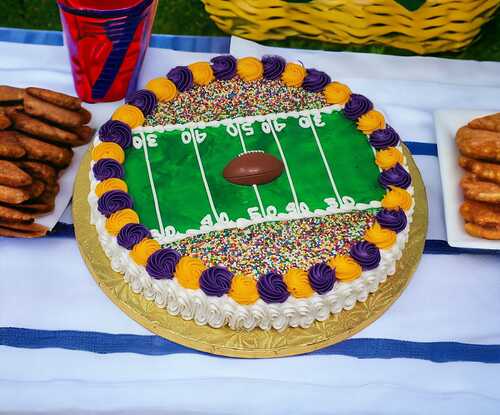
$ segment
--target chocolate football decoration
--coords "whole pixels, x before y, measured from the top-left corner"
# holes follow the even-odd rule
[[[230,182],[239,185],[255,185],[268,183],[279,177],[283,171],[284,167],[283,162],[272,155],[261,151],[251,151],[240,155],[230,161],[223,170],[223,177]]]

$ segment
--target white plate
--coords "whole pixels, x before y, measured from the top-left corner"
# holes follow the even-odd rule
[[[434,113],[436,135],[440,169],[443,191],[447,238],[449,246],[464,248],[489,249],[500,250],[500,241],[492,241],[471,236],[464,231],[464,223],[459,213],[459,207],[463,200],[463,195],[459,185],[460,180],[464,174],[464,170],[458,165],[458,161],[459,153],[456,147],[455,140],[455,135],[457,130],[468,123],[472,119],[500,111],[470,110],[439,110]]]

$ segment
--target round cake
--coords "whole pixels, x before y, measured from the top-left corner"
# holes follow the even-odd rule
[[[273,56],[237,58],[224,54],[209,61],[174,67],[164,76],[152,80],[127,100],[100,129],[95,139],[90,170],[90,193],[91,223],[95,225],[101,245],[115,271],[122,273],[130,288],[173,315],[215,328],[227,326],[235,330],[306,328],[366,299],[393,273],[407,241],[414,207],[412,180],[398,135],[369,99],[332,80],[327,73]]]

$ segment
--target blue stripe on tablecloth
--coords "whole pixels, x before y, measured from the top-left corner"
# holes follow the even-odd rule
[[[228,53],[230,45],[230,37],[202,36],[162,35],[157,35],[153,34],[150,43],[151,47],[172,49],[193,52],[220,53]],[[31,30],[12,28],[4,28],[0,27],[0,41],[19,43],[59,46],[63,46],[63,39],[62,32],[56,31]]]
[[[4,327],[0,329],[0,345],[18,348],[36,349],[55,348],[84,351],[102,354],[123,353],[132,353],[144,355],[167,355],[179,353],[202,353],[153,335],[111,334],[107,333],[65,330],[54,331]],[[424,360],[435,362],[455,362],[462,361],[467,362],[500,363],[500,345],[482,345],[454,342],[416,342],[392,339],[362,338],[360,339],[349,339],[341,343],[310,353],[314,355],[339,355],[367,359],[377,358],[382,359],[405,358]]]

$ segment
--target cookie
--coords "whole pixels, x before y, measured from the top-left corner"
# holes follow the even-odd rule
[[[16,204],[16,208],[35,214],[47,213],[53,210],[55,206],[55,199],[59,191],[59,185],[56,183],[52,185],[47,185],[43,193],[35,199],[31,199],[24,203],[17,205]]]
[[[42,100],[70,110],[78,111],[81,107],[81,101],[80,99],[66,94],[45,89],[41,88],[34,87],[26,88],[26,93],[34,97],[36,97]]]
[[[13,223],[31,223],[34,221],[34,217],[32,214],[20,211],[17,209],[10,207],[0,205],[0,221],[4,222]]]
[[[0,111],[0,130],[4,130],[8,128],[12,125],[12,123],[10,119],[5,113],[4,111]]]
[[[20,133],[16,133],[16,138],[26,151],[26,159],[45,162],[59,168],[63,168],[69,165],[73,156],[73,153],[71,149],[61,147],[33,138],[32,138]]]
[[[16,161],[15,164],[26,172],[30,174],[32,177],[43,181],[47,184],[54,184],[57,180],[57,170],[47,164],[42,162],[32,161]]]
[[[83,108],[80,108],[78,112],[79,112],[82,122],[82,124],[88,124],[91,120],[92,117],[90,112],[86,109],[82,107]]]
[[[17,188],[1,185],[0,186],[0,202],[14,205],[19,204],[31,198],[31,194],[29,191],[22,188]]]
[[[479,202],[471,200],[465,200],[460,207],[460,213],[463,218],[466,222],[471,222],[481,226],[500,226],[500,205],[496,205]]]
[[[4,160],[0,160],[0,185],[3,185],[11,187],[20,187],[27,186],[32,184],[32,179],[30,175],[20,168],[15,164],[9,161]]]
[[[0,85],[0,103],[4,104],[7,103],[15,103],[23,100],[25,94],[25,90],[20,88],[13,87],[5,85]]]
[[[16,137],[16,133],[12,131],[0,131],[0,158],[14,159],[18,159],[24,157],[26,153],[24,148],[18,141]]]
[[[479,178],[487,181],[491,181],[500,184],[500,164],[484,162],[467,157],[463,156],[459,156],[459,165],[466,170],[474,174]]]
[[[29,225],[14,225],[4,226],[0,224],[0,236],[7,237],[35,238],[45,236],[49,230],[45,226],[35,223],[33,223]]]
[[[500,204],[500,185],[490,182],[482,181],[478,179],[475,175],[470,173],[466,173],[462,179],[460,185],[463,191],[465,198],[477,201],[498,204]]]
[[[456,138],[456,142],[459,150],[462,155],[472,158],[489,161],[495,161],[500,162],[500,132],[495,132],[475,129],[468,127],[462,127],[457,131]]]
[[[481,118],[477,118],[469,122],[468,127],[476,129],[486,130],[496,132],[500,132],[500,112],[498,113],[492,114]]]
[[[490,227],[482,226],[472,223],[466,223],[464,226],[465,231],[472,236],[492,240],[500,240],[500,227],[496,226]]]
[[[80,139],[82,145],[83,144],[89,143],[93,135],[93,129],[87,126],[83,125],[81,126],[74,128],[72,128],[71,131],[77,134]]]

